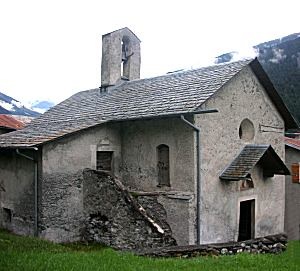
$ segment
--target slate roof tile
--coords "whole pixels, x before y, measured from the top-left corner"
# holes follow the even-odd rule
[[[249,178],[251,170],[259,163],[263,166],[264,169],[273,174],[289,175],[289,171],[283,162],[273,149],[271,145],[246,145],[236,158],[232,162],[222,173],[220,176],[220,180],[230,180],[237,181]]]

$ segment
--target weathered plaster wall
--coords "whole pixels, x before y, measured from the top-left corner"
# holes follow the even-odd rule
[[[194,147],[194,134],[192,129],[190,128],[179,119],[169,119],[153,120],[135,121],[123,123],[122,130],[122,173],[124,184],[135,190],[150,191],[159,191],[163,189],[177,191],[194,191],[195,182]],[[169,145],[170,167],[170,179],[171,187],[158,187],[157,153],[156,148],[161,144]]]
[[[129,50],[128,54],[131,55],[126,64],[123,71],[129,80],[140,79],[140,65],[141,61],[140,48],[140,42],[136,36],[127,28],[124,28],[102,36],[102,53],[101,76],[101,86],[107,86],[114,85],[121,80],[122,50],[122,39],[125,37],[130,40],[129,43]]]
[[[285,187],[286,191],[285,206],[285,231],[287,234],[289,240],[300,240],[300,184],[292,183],[292,179],[291,176],[286,176]],[[300,163],[300,151],[286,146],[286,164],[291,172],[291,165],[294,163]]]
[[[244,191],[238,191],[239,183],[219,180],[219,175],[232,161],[236,157],[246,144],[270,144],[284,161],[284,148],[283,144],[284,124],[283,120],[258,81],[250,69],[246,68],[228,83],[216,95],[206,102],[203,108],[218,109],[218,113],[200,115],[196,116],[196,124],[201,127],[201,239],[201,243],[222,242],[237,240],[239,220],[239,201],[255,199],[255,237],[278,233],[283,231],[284,221],[284,176],[263,179],[259,176],[259,169],[255,168],[253,173],[254,179],[254,188]],[[239,125],[246,117],[254,123],[255,135],[253,139],[246,142],[239,137]]]
[[[136,192],[133,194],[137,195],[138,200],[141,204],[148,212],[154,216],[160,215],[162,210],[165,212],[162,215],[166,221],[170,229],[172,236],[177,242],[178,245],[186,245],[195,243],[195,217],[194,198],[194,194],[190,193],[183,194],[177,193],[168,192],[150,193],[140,193]]]
[[[122,180],[126,186],[143,191],[169,191],[171,196],[160,198],[162,204],[167,210],[167,219],[179,244],[194,243],[195,225],[193,188],[195,184],[194,179],[194,132],[179,119],[169,119],[167,120],[145,121],[136,121],[120,124],[103,125],[45,145],[43,149],[42,220],[43,237],[57,241],[68,241],[80,238],[80,234],[83,208],[82,197],[82,184],[79,178],[72,177],[77,171],[87,167],[96,169],[96,150],[114,151],[113,163],[114,173],[123,176]],[[157,158],[156,147],[161,144],[167,144],[170,149],[170,171],[171,187],[157,187]],[[189,198],[185,199],[187,193]]]
[[[151,192],[169,192],[158,197],[158,201],[163,205],[167,212],[167,220],[172,229],[173,235],[179,245],[195,244],[195,202],[194,198],[195,188],[195,144],[194,131],[178,118],[172,119],[151,120],[127,122],[122,124],[122,165],[121,169],[122,175],[122,180],[126,186],[133,190]],[[161,144],[169,145],[170,169],[170,187],[158,187],[157,151],[156,148]]]
[[[120,162],[120,138],[118,125],[112,125],[104,124],[98,127],[95,127],[44,145],[43,148],[43,176],[41,184],[41,200],[42,204],[41,211],[41,236],[47,239],[59,242],[64,242],[78,240],[80,239],[83,220],[82,178],[80,176],[79,172],[85,168],[96,168],[96,151],[113,151],[113,171],[117,176]]]
[[[43,146],[43,174],[62,173],[72,173],[76,172],[80,169],[87,168],[91,168],[95,169],[96,165],[96,151],[114,151],[113,160],[114,174],[118,175],[118,171],[121,158],[120,156],[121,146],[120,147],[121,142],[120,138],[119,127],[117,124],[102,124],[100,126],[88,129],[61,139],[48,143]]]
[[[0,152],[0,169],[1,173],[0,178],[0,226],[19,234],[32,235],[34,231],[34,163],[27,159],[16,154],[15,150],[10,150]],[[26,154],[31,155],[28,151]],[[11,216],[10,218],[9,212]]]

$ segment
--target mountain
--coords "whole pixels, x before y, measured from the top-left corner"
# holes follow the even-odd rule
[[[53,102],[47,101],[36,101],[32,103],[31,108],[31,109],[40,113],[43,113],[55,105]]]
[[[9,96],[6,95],[1,92],[0,93],[0,114],[17,115],[32,117],[36,117],[40,115],[41,114],[33,110],[26,108],[23,104]]]
[[[258,59],[269,76],[275,87],[278,91],[283,100],[296,120],[300,123],[300,33],[296,33],[285,37],[266,42],[253,46],[253,50],[256,51]],[[222,63],[231,61],[236,59],[238,52],[229,52],[216,57],[216,63]]]

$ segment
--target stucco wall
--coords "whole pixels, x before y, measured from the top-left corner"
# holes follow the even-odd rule
[[[114,85],[121,80],[121,66],[124,63],[121,63],[122,59],[122,40],[125,36],[129,41],[129,52],[130,57],[127,62],[123,69],[124,75],[128,77],[129,80],[140,79],[140,65],[141,61],[140,50],[140,42],[136,36],[127,28],[124,28],[102,36],[102,53],[101,76],[101,86],[109,86]]]
[[[162,119],[160,120],[154,120],[136,121],[123,123],[122,130],[122,175],[124,183],[129,187],[136,190],[149,191],[159,191],[163,189],[177,191],[194,191],[195,182],[194,181],[195,176],[194,153],[194,131],[179,119]],[[170,169],[170,188],[158,187],[157,151],[156,148],[161,144],[169,145]]]
[[[120,162],[120,137],[118,125],[113,125],[103,124],[103,125],[80,132],[44,145],[43,148],[43,176],[41,184],[41,200],[42,204],[41,211],[41,221],[40,228],[42,237],[59,242],[75,241],[80,239],[83,219],[82,179],[77,173],[86,168],[96,169],[96,151],[113,151],[113,171],[117,176]]]
[[[34,163],[27,159],[16,154],[15,150],[10,150],[0,152],[0,169],[1,173],[0,178],[0,226],[19,234],[32,235],[34,231]],[[29,155],[28,151],[26,154]]]
[[[80,169],[87,168],[96,168],[96,150],[114,151],[113,164],[114,174],[122,176],[122,182],[127,186],[135,190],[150,191],[163,191],[173,194],[161,201],[167,211],[167,221],[171,226],[179,244],[194,243],[194,229],[195,223],[193,193],[195,184],[194,179],[194,132],[179,119],[167,119],[165,120],[135,121],[119,124],[105,124],[50,143],[43,146],[42,221],[43,237],[57,241],[67,241],[80,238],[82,218],[80,214],[83,212],[82,195],[82,184],[77,178],[69,178]],[[170,157],[170,177],[171,187],[157,187],[157,156],[156,147],[161,144],[169,145]],[[190,195],[188,201],[181,192],[185,192]],[[65,183],[65,179],[71,180],[74,179],[74,183]]]
[[[43,174],[62,173],[67,173],[76,172],[81,169],[88,168],[96,169],[96,151],[114,151],[113,160],[114,174],[118,175],[118,171],[121,158],[120,159],[121,143],[118,124],[103,124],[100,126],[91,128],[58,140],[48,143],[43,146]]]
[[[195,233],[196,228],[195,221],[196,221],[195,214],[195,206],[194,195],[170,195],[162,195],[158,197],[158,202],[163,205],[166,211],[167,215],[167,221],[171,228],[172,232],[172,237],[176,240],[178,245],[182,246],[191,244],[195,244],[196,240]]]
[[[300,240],[300,184],[292,183],[292,179],[291,176],[286,176],[285,188],[286,188],[285,211],[285,231],[288,235],[288,239],[293,240]],[[289,147],[286,147],[286,164],[291,172],[291,165],[294,163],[300,163],[300,151]]]
[[[200,115],[196,116],[196,124],[201,127],[201,235],[201,243],[233,241],[238,239],[239,211],[239,202],[245,200],[255,199],[255,237],[278,233],[284,230],[284,176],[277,176],[262,180],[259,168],[255,168],[253,174],[254,188],[244,191],[239,191],[239,182],[220,181],[219,176],[223,170],[227,167],[240,152],[246,144],[270,144],[284,161],[284,147],[282,139],[284,132],[284,122],[260,84],[249,67],[245,69],[223,87],[217,94],[207,101],[202,108],[213,109],[218,109],[218,113]],[[239,134],[240,124],[246,117],[254,124],[255,134],[254,139],[247,141],[240,139]]]
[[[123,182],[126,186],[133,190],[152,192],[162,192],[158,199],[167,212],[167,221],[171,227],[173,235],[179,245],[195,244],[195,199],[194,195],[195,187],[195,144],[194,131],[178,118],[174,119],[149,120],[128,122],[122,124],[122,165],[121,169]],[[170,169],[170,187],[158,187],[157,151],[156,148],[161,144],[169,145]]]

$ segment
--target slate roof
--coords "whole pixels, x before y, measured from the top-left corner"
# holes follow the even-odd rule
[[[239,154],[228,167],[224,170],[220,176],[220,180],[226,180],[237,181],[245,179],[249,179],[250,175],[250,171],[258,164],[259,164],[263,167],[264,171],[271,175],[275,174],[282,175],[290,175],[289,171],[281,159],[274,150],[271,145],[246,145],[243,149]]]
[[[254,71],[261,71],[258,75],[268,82],[264,77],[264,72],[256,59],[254,60],[245,60],[206,67],[198,69],[174,73],[152,78],[128,81],[111,88],[105,92],[98,88],[77,93],[48,111],[34,120],[26,127],[23,130],[0,136],[0,148],[32,147],[58,138],[105,122],[149,118],[179,114],[191,113],[195,111],[208,99],[233,77],[249,64]],[[294,121],[275,90],[271,89],[270,96],[287,120],[293,124]]]
[[[300,150],[300,139],[291,138],[287,137],[284,138],[285,145],[295,149]]]
[[[11,116],[2,114],[0,114],[0,127],[2,128],[6,128],[14,130],[20,129],[24,127],[24,124],[21,122],[17,120]]]
[[[136,80],[124,82],[120,85],[113,87],[106,92],[101,92],[99,88],[80,92],[72,96],[68,99],[57,105],[33,121],[25,128],[21,131],[10,133],[10,136],[0,136],[0,147],[25,147],[38,145],[65,135],[74,132],[109,121],[134,119],[138,118],[153,117],[177,113],[185,113],[194,111],[235,75],[248,64],[251,60],[245,60],[226,64],[216,65],[208,67],[187,71],[170,74],[153,78]]]

